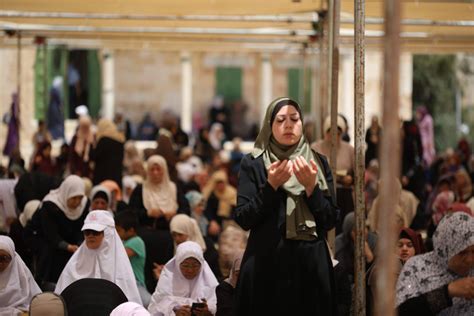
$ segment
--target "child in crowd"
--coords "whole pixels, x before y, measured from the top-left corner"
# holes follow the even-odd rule
[[[150,301],[151,297],[145,286],[145,274],[144,274],[146,254],[145,243],[137,234],[138,220],[135,214],[130,211],[124,211],[116,215],[115,219],[117,232],[124,243],[126,252],[130,260],[137,284],[138,289],[144,306],[147,307]]]

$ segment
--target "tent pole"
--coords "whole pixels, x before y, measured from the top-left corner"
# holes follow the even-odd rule
[[[354,0],[355,19],[354,46],[354,106],[355,128],[355,180],[354,184],[355,196],[355,229],[356,233],[355,242],[355,260],[354,264],[355,270],[355,303],[354,314],[359,316],[366,314],[366,294],[365,277],[366,265],[364,252],[365,244],[365,206],[364,185],[365,163],[364,151],[365,135],[365,97],[364,93],[365,79],[365,25],[364,21],[365,13],[365,0]]]
[[[378,209],[378,230],[380,234],[377,257],[379,262],[377,277],[375,301],[375,315],[395,315],[396,257],[394,256],[396,239],[395,208],[398,202],[395,193],[397,184],[395,180],[399,178],[400,166],[400,124],[398,111],[399,107],[399,70],[400,48],[400,0],[387,0],[384,4],[385,26],[384,51],[384,76],[383,99],[383,130],[380,155],[381,159],[381,186],[379,192],[380,201],[379,206],[383,206]]]

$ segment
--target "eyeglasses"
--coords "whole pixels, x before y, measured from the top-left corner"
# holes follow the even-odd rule
[[[11,262],[12,258],[10,255],[0,255],[0,263],[7,263]]]
[[[88,229],[83,231],[84,236],[90,236],[90,235],[94,236],[98,236],[104,233],[102,232],[104,231],[97,231]]]

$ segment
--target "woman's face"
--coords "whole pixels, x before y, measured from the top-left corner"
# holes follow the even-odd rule
[[[283,145],[290,146],[298,143],[302,135],[302,122],[299,114],[295,107],[289,105],[284,106],[278,111],[272,124],[272,132],[273,136],[277,142]]]
[[[51,148],[52,147],[48,146],[46,147],[42,150],[42,153],[45,158],[46,157],[50,157],[51,155]]]
[[[205,208],[205,204],[204,200],[201,200],[193,209],[193,210],[196,214],[201,215],[203,214]]]
[[[199,273],[201,268],[201,264],[200,263],[197,259],[190,257],[186,259],[180,264],[180,270],[183,275],[187,280],[191,280],[195,278]]]
[[[469,274],[470,270],[474,268],[474,245],[471,245],[450,259],[448,263],[448,266],[450,270],[461,276],[465,276]]]
[[[152,164],[152,165],[148,167],[148,176],[151,182],[157,184],[161,183],[161,182],[163,178],[163,169],[157,164]]]
[[[67,207],[71,209],[73,209],[77,208],[80,204],[82,200],[83,196],[81,195],[77,195],[79,196],[74,196],[67,199]]]
[[[411,240],[406,238],[400,238],[398,241],[397,245],[397,249],[398,255],[401,261],[404,263],[410,258],[414,256],[415,254],[415,249]]]
[[[226,187],[226,183],[223,181],[217,181],[216,184],[215,189],[216,191],[221,193],[225,191]]]
[[[94,250],[99,248],[104,238],[104,231],[100,232],[92,230],[84,230],[83,232],[86,244],[86,246],[90,249]]]
[[[91,210],[107,210],[108,208],[108,202],[104,199],[100,197],[97,197],[93,199],[91,203]]]
[[[5,250],[1,249],[0,250],[0,273],[1,273],[6,270],[10,263],[12,259],[11,255]]]
[[[172,234],[172,237],[176,244],[178,245],[188,240],[188,235],[172,231],[174,232],[170,233]]]

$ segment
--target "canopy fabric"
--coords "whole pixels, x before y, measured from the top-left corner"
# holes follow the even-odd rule
[[[263,50],[301,48],[301,43],[309,41],[309,36],[315,34],[312,21],[317,19],[315,12],[323,10],[327,7],[327,0],[242,0],[237,2],[228,0],[134,0],[74,1],[52,0],[1,0],[0,5],[0,29],[20,29],[24,37],[42,35],[57,42],[72,43],[78,46],[92,46],[118,48],[138,47],[161,48],[164,42],[171,44],[166,50],[179,50],[189,47],[193,50]],[[402,5],[402,48],[406,50],[453,51],[474,51],[474,0],[403,0]],[[380,45],[383,34],[383,1],[365,1],[367,45]],[[352,45],[354,0],[341,0],[341,45]],[[0,37],[0,45],[9,44],[9,40],[3,33]]]

